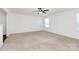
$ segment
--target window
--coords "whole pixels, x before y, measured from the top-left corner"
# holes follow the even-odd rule
[[[77,14],[76,17],[76,28],[78,32],[79,30],[79,14]]]
[[[49,26],[49,18],[45,18],[44,23],[45,21],[45,27],[48,28]]]

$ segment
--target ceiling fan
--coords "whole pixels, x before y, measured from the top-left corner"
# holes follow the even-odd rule
[[[37,12],[39,14],[45,14],[50,10],[42,8],[37,8],[37,10],[32,12]]]

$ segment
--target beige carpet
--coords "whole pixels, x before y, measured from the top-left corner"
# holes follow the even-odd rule
[[[9,36],[4,43],[3,47],[1,49],[0,47],[0,51],[75,51],[79,50],[79,40],[70,38],[55,34],[43,31],[40,31],[36,32],[30,32],[26,33],[14,34]]]

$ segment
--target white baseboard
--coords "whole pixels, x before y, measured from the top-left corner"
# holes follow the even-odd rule
[[[75,39],[78,39],[79,41],[79,38],[72,36],[67,35],[54,32],[45,30],[46,31],[48,32],[57,34],[63,36]]]

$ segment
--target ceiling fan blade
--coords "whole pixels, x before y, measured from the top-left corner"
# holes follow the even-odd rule
[[[42,12],[46,14],[46,11],[44,11]]]
[[[42,8],[38,8],[38,10],[42,10]]]
[[[42,8],[37,8],[40,10],[42,10]]]
[[[50,11],[48,10],[43,10],[46,11]]]
[[[38,14],[42,13],[46,14],[48,12],[46,11],[50,11],[47,9],[39,8],[38,7],[36,11],[32,11],[35,12],[39,13]]]

